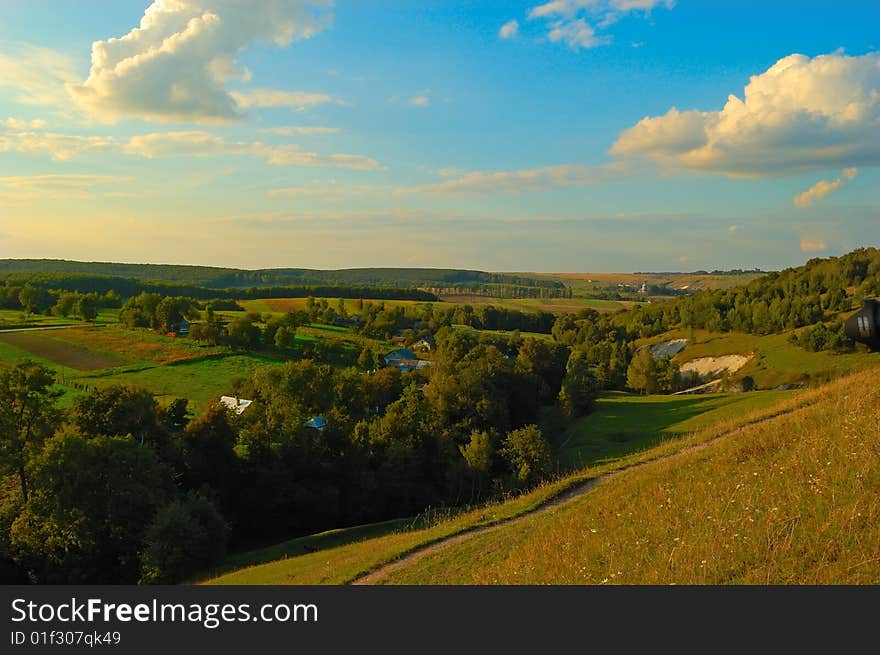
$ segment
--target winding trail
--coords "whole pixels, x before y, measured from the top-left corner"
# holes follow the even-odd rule
[[[703,442],[686,447],[672,453],[629,465],[582,482],[548,499],[533,509],[512,517],[487,525],[469,528],[450,536],[418,546],[395,559],[358,576],[347,584],[364,585],[378,584],[389,575],[443,549],[462,543],[479,535],[497,530],[533,516],[548,513],[585,495],[599,484],[628,471],[682,457],[687,454],[699,451],[718,441],[735,435],[745,430],[809,408],[815,400],[773,413],[717,435]]]

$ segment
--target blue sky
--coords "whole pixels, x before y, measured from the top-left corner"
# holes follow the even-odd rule
[[[562,0],[514,2],[227,0],[122,1],[6,0],[0,4],[0,257],[51,257],[111,261],[145,261],[256,267],[420,266],[568,272],[782,267],[880,242],[880,38],[880,6],[875,2],[707,2],[692,0]]]

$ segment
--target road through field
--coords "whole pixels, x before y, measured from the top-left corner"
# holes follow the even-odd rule
[[[83,325],[71,324],[70,325],[50,326],[20,328],[4,329],[0,329],[0,334],[37,331],[58,330],[80,327],[84,327]],[[96,325],[90,327],[101,327]]]
[[[715,436],[707,441],[687,447],[673,453],[624,467],[578,484],[530,511],[490,525],[472,528],[440,540],[422,545],[394,560],[378,567],[352,580],[349,584],[358,585],[378,584],[390,574],[405,568],[423,558],[444,549],[466,541],[481,534],[488,533],[518,522],[530,517],[550,512],[563,505],[572,502],[588,493],[599,484],[631,470],[680,457],[687,454],[699,451],[720,440],[737,434],[747,429],[805,409],[813,403],[807,403],[766,416]]]

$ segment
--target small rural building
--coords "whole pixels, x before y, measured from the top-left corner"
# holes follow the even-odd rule
[[[417,360],[418,358],[416,354],[410,350],[405,348],[399,348],[392,351],[384,356],[384,361],[386,366],[394,366],[397,362],[405,360]]]
[[[312,428],[317,430],[322,433],[326,426],[326,422],[323,416],[318,416],[313,418],[305,423],[305,427]]]
[[[220,401],[221,404],[227,407],[239,415],[243,413],[253,402],[252,400],[243,399],[231,396],[221,396]]]
[[[421,370],[432,365],[432,361],[418,359],[417,355],[409,349],[401,348],[388,353],[384,358],[385,367],[392,367],[396,368],[402,372],[409,372],[415,370]]]
[[[412,346],[413,349],[418,351],[429,352],[433,351],[436,347],[436,343],[434,337],[428,336],[415,342]]]

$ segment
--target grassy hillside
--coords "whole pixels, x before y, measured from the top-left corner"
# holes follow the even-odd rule
[[[717,407],[703,415],[703,427],[693,434],[665,439],[652,448],[636,452],[589,467],[506,502],[492,504],[464,512],[425,528],[400,531],[384,536],[327,548],[318,552],[286,557],[267,562],[263,551],[255,551],[250,555],[238,555],[232,564],[222,568],[244,567],[219,576],[205,575],[210,584],[340,584],[348,582],[419,547],[484,526],[494,525],[528,513],[562,494],[604,474],[678,452],[690,446],[706,442],[740,427],[782,412],[787,412],[816,402],[823,397],[823,390],[810,390],[786,396],[778,396],[772,405],[761,407],[740,407],[735,412],[732,405]]]
[[[814,404],[789,414],[744,428],[741,432],[670,458],[611,477],[590,493],[548,515],[534,516],[436,552],[388,576],[387,583],[513,584],[877,584],[880,580],[880,369],[875,368],[834,382],[823,390]]]
[[[764,274],[757,272],[744,272],[736,274],[689,273],[587,273],[565,274],[535,274],[539,277],[560,281],[573,289],[577,293],[587,293],[603,287],[622,285],[638,288],[644,283],[651,285],[667,287],[670,291],[686,291],[690,292],[707,289],[727,289],[746,284]]]
[[[680,329],[649,339],[636,342],[640,346],[683,338],[688,340],[688,345],[673,358],[679,365],[702,357],[715,357],[732,354],[754,355],[747,365],[738,371],[736,377],[751,376],[759,389],[773,389],[780,385],[825,382],[842,374],[876,364],[878,360],[877,354],[858,352],[850,354],[836,354],[829,352],[810,352],[788,341],[790,332],[761,336],[734,332],[717,333],[700,330]]]
[[[790,391],[765,391],[749,393],[690,395],[675,396],[663,395],[642,396],[618,392],[607,392],[598,399],[595,412],[574,422],[563,434],[557,445],[562,465],[572,469],[608,462],[632,452],[652,447],[668,439],[680,437],[742,414],[748,414],[773,406],[796,392]]]

